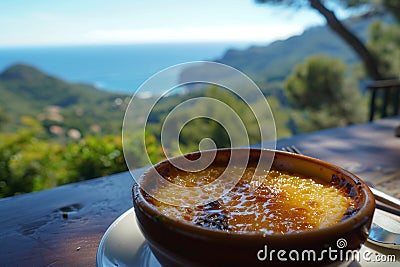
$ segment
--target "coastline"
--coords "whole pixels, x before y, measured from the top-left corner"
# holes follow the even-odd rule
[[[68,82],[89,84],[100,90],[116,93],[134,93],[140,86],[144,82],[154,74],[170,66],[185,62],[203,60],[214,60],[223,56],[226,51],[233,48],[242,49],[254,44],[250,43],[162,43],[123,45],[96,45],[62,46],[24,47],[0,47],[0,73],[8,67],[17,63],[33,66],[50,75],[55,76]]]

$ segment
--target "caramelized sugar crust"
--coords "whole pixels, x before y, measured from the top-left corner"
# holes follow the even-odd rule
[[[255,167],[247,167],[239,181],[233,189],[219,199],[206,205],[189,208],[172,206],[158,201],[147,195],[146,199],[166,216],[174,218],[203,227],[225,231],[242,232],[261,232],[265,234],[271,234],[278,233],[282,234],[317,229],[333,225],[341,220],[349,210],[354,210],[356,203],[348,194],[333,183],[327,184],[321,184],[315,178],[275,170],[269,171],[267,175],[262,177],[254,177]],[[225,171],[224,167],[214,167],[195,173],[176,172],[166,178],[176,184],[187,186],[199,186],[217,179]],[[166,191],[161,188],[156,193],[156,199],[158,194],[164,195]],[[255,188],[251,181],[260,181]]]

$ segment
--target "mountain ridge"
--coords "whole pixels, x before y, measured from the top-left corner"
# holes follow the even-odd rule
[[[264,46],[252,46],[245,49],[230,49],[221,57],[214,60],[218,62],[229,65],[238,69],[254,79],[262,82],[273,81],[283,81],[291,72],[295,66],[303,61],[310,56],[316,54],[324,54],[329,56],[343,59],[347,64],[354,64],[359,62],[358,57],[350,47],[326,25],[322,26],[315,26],[306,30],[300,35],[296,35],[283,40],[278,40]],[[353,18],[349,19],[344,22],[361,40],[365,42],[368,36],[368,29],[372,22],[379,20],[388,20],[388,18],[383,17],[372,17],[364,19],[359,19]]]

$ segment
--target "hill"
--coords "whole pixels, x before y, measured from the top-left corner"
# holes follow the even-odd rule
[[[264,46],[252,46],[245,49],[230,49],[220,58],[214,60],[216,61],[234,67],[246,74],[256,82],[264,92],[267,95],[280,87],[280,83],[290,74],[296,65],[302,62],[311,55],[322,54],[337,58],[344,60],[346,64],[350,65],[360,62],[355,54],[342,39],[332,32],[328,26],[317,26],[308,29],[300,35],[293,36],[285,40],[276,41]],[[387,20],[386,18],[380,17],[373,17],[365,19],[360,19],[356,18],[348,19],[345,23],[355,34],[365,41],[368,35],[368,28],[371,23],[376,20]],[[181,76],[181,80],[187,80],[191,72],[197,70],[185,70]]]
[[[243,50],[230,49],[217,61],[237,68],[250,76],[258,76],[262,75],[270,81],[279,80],[283,80],[292,70],[294,66],[303,61],[310,56],[316,54],[324,54],[333,57],[342,59],[348,64],[353,64],[358,62],[358,58],[348,45],[327,26],[318,26],[307,29],[300,35],[291,37],[287,39],[274,42],[266,46],[253,46]],[[346,23],[351,30],[364,41],[367,39],[367,34],[369,25],[379,18],[370,18],[368,19],[349,19]]]
[[[77,133],[84,135],[90,132],[101,133],[120,133],[124,111],[129,97],[126,95],[117,94],[99,90],[92,86],[84,84],[77,84],[69,83],[57,78],[44,73],[33,67],[20,64],[16,64],[3,71],[0,75],[0,109],[6,119],[10,122],[2,126],[2,130],[11,132],[19,127],[20,117],[26,115],[36,118],[49,130],[49,133],[56,135],[62,135],[73,129]]]

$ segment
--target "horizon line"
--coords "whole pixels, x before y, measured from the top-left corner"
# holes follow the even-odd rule
[[[74,43],[58,43],[28,44],[0,44],[0,49],[9,48],[47,48],[66,47],[99,46],[123,46],[144,45],[148,45],[163,44],[167,45],[182,44],[248,44],[263,45],[267,45],[275,41],[284,40],[293,36],[289,36],[285,38],[273,40],[184,40],[162,41],[164,40],[156,41],[130,42],[112,42]]]

